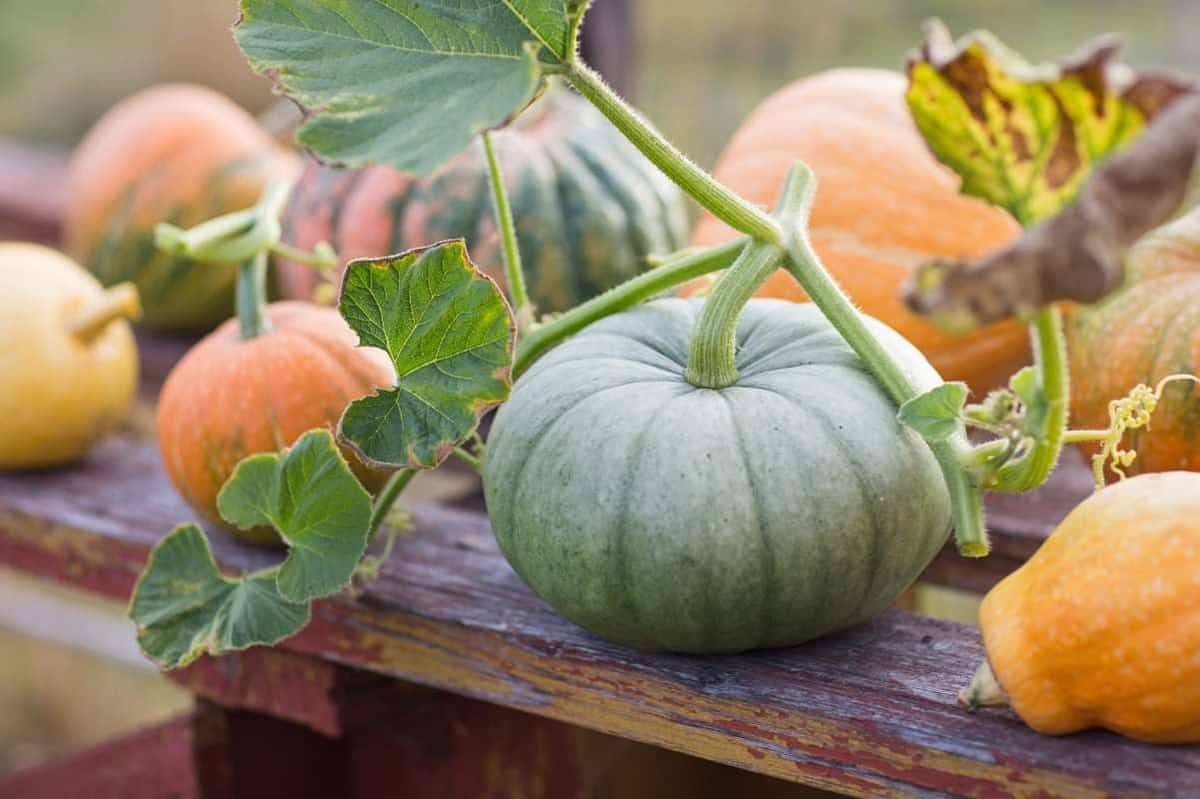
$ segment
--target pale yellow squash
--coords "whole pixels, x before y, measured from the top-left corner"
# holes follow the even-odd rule
[[[62,254],[36,244],[0,243],[0,469],[8,470],[50,467],[77,459],[125,418],[135,394],[138,376],[138,354],[128,319],[140,313],[136,290],[128,283],[105,290],[93,276]]]

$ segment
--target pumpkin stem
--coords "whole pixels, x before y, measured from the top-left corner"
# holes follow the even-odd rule
[[[270,326],[266,311],[266,281],[268,265],[268,252],[262,251],[250,259],[242,263],[239,269],[236,286],[236,309],[242,340],[250,340],[269,331]]]
[[[693,386],[717,389],[735,384],[738,377],[736,365],[736,327],[742,310],[758,289],[772,275],[784,255],[783,249],[776,244],[760,241],[751,241],[744,248],[736,261],[718,280],[709,295],[700,314],[693,337],[685,377]],[[775,215],[784,220],[799,219],[801,225],[806,225],[815,194],[815,177],[810,169],[800,161],[789,170]]]
[[[102,296],[72,313],[65,321],[67,331],[84,344],[89,344],[102,334],[112,322],[120,319],[133,320],[140,318],[142,310],[137,288],[131,282],[123,282],[115,285],[106,290]]]
[[[522,262],[511,207],[490,131],[484,131],[482,137],[489,173],[489,180],[492,191],[494,215],[501,237],[507,286],[512,302],[519,332],[524,334],[534,322],[534,312],[527,293]]]
[[[598,320],[632,307],[694,279],[729,267],[746,245],[748,240],[744,237],[731,242],[700,250],[687,250],[669,259],[651,271],[645,272],[564,313],[550,321],[532,327],[527,335],[520,338],[513,366],[513,380],[519,378],[544,354],[560,342]]]
[[[919,394],[900,364],[877,339],[848,298],[821,264],[806,237],[807,219],[778,221],[750,204],[695,165],[622,100],[586,65],[573,58],[563,71],[573,85],[609,119],[652,163],[719,219],[756,240],[784,246],[789,257],[784,261],[806,291],[898,406]],[[951,495],[960,550],[975,555],[986,554],[988,546],[983,525],[981,490],[976,480],[960,465],[960,459],[968,456],[970,445],[962,428],[952,438],[930,445],[942,468]],[[590,310],[597,311],[609,306],[602,304]],[[566,334],[558,330],[558,341]]]
[[[958,692],[958,703],[970,711],[975,711],[981,707],[994,706],[1007,706],[1009,702],[1009,697],[999,683],[988,662],[984,660],[977,669],[970,683]]]

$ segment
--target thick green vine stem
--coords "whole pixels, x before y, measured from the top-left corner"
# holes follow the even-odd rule
[[[728,268],[747,245],[747,238],[740,238],[734,241],[702,250],[685,250],[677,257],[672,257],[653,269],[629,280],[543,324],[533,327],[530,332],[519,340],[513,366],[513,379],[519,378],[543,354],[570,336],[602,318],[632,307],[698,277]]]
[[[606,85],[601,77],[589,67],[576,59],[567,66],[565,74],[582,95],[590,101],[653,163],[701,205],[735,229],[763,242],[780,243],[781,231],[772,218],[761,209],[748,203],[696,165],[668,141],[636,111]]]
[[[751,205],[692,163],[614,92],[587,66],[575,60],[563,72],[568,78],[645,156],[698,202],[725,223],[759,241],[783,246],[789,257],[784,261],[808,294],[899,406],[918,393],[896,362],[869,331],[853,305],[821,265],[808,241],[805,226],[788,220],[785,228],[761,209]],[[970,446],[962,427],[953,437],[930,445],[942,468],[952,499],[959,552],[969,556],[985,556],[989,548],[983,522],[982,491],[977,481],[961,464],[970,457]]]
[[[1059,460],[1068,423],[1069,385],[1066,345],[1061,313],[1057,306],[1051,305],[1039,311],[1033,323],[1034,350],[1040,391],[1044,402],[1044,417],[1031,420],[1036,436],[1029,455],[1016,462],[1000,467],[994,488],[998,491],[1018,493],[1031,490],[1045,483]]]
[[[533,323],[533,310],[528,296],[511,207],[492,139],[490,131],[484,131],[482,137],[489,173],[489,179],[492,191],[495,218],[502,241],[506,280],[519,332],[525,332]]]
[[[686,376],[687,381],[698,387],[719,389],[736,383],[738,376],[736,365],[736,328],[742,310],[758,289],[773,273],[784,256],[781,246],[769,242],[751,241],[743,250],[732,266],[721,276],[705,302],[692,340]],[[787,175],[776,213],[780,220],[792,220],[801,227],[806,227],[815,193],[815,177],[807,165],[797,161]]]
[[[266,313],[266,283],[268,267],[268,253],[264,250],[240,265],[236,285],[236,312],[239,323],[241,339],[248,340],[255,338],[269,331],[270,325]]]
[[[170,253],[203,262],[240,262],[235,292],[236,310],[242,338],[248,340],[267,332],[269,325],[266,313],[266,286],[269,255],[273,252],[280,253],[293,260],[320,268],[336,266],[338,258],[327,243],[321,243],[310,254],[282,244],[282,226],[280,220],[293,185],[290,181],[272,181],[254,207],[215,218],[188,230],[162,223],[155,228],[155,243],[158,248]]]
[[[897,405],[901,405],[919,394],[909,378],[864,323],[861,315],[821,263],[808,238],[806,220],[785,220],[784,246],[788,255],[785,265],[816,304],[868,368]],[[928,443],[940,465],[950,493],[954,519],[956,543],[960,554],[970,557],[984,557],[990,550],[983,517],[982,490],[976,478],[963,465],[971,457],[971,447],[961,424],[959,431],[946,440]]]

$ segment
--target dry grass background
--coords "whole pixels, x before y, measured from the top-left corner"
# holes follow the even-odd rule
[[[856,0],[635,0],[637,77],[634,99],[682,148],[703,163],[710,163],[741,118],[767,94],[794,78],[833,65],[899,66],[907,49],[917,42],[921,19],[942,16],[956,33],[986,26],[1033,58],[1047,58],[1071,49],[1087,37],[1109,31],[1123,31],[1132,63],[1200,70],[1200,48],[1193,35],[1200,27],[1199,0]],[[0,134],[50,146],[69,147],[109,105],[136,89],[166,80],[196,81],[224,90],[254,112],[263,109],[272,99],[267,84],[249,73],[227,31],[236,14],[235,0],[103,0],[0,0]],[[0,630],[0,773],[100,740],[111,732],[170,715],[187,706],[186,697],[155,673]],[[951,593],[923,588],[915,599],[922,608],[965,620],[973,618],[974,600]]]

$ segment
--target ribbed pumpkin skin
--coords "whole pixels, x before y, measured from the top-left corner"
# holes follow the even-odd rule
[[[1108,428],[1108,402],[1124,396],[1138,383],[1153,385],[1170,374],[1200,374],[1200,211],[1195,211],[1141,240],[1128,255],[1126,287],[1093,308],[1079,307],[1072,312],[1067,325],[1072,387],[1071,408],[1073,428]],[[1168,385],[1147,429],[1127,432],[1123,446],[1138,453],[1127,474],[1181,470],[1200,471],[1200,387],[1187,380]],[[1084,452],[1095,455],[1096,445],[1083,445]]]
[[[92,129],[74,152],[70,166],[65,236],[68,251],[107,285],[129,280],[137,284],[144,308],[143,323],[153,328],[207,330],[232,315],[237,264],[198,263],[159,252],[153,244],[154,225],[164,221],[188,228],[219,215],[251,207],[271,180],[293,178],[300,170],[298,159],[278,146],[250,115],[221,94],[195,85],[163,85],[135,94],[113,107]]]
[[[222,524],[216,505],[217,494],[240,460],[252,454],[276,451],[291,444],[306,431],[318,427],[334,428],[348,403],[394,382],[393,369],[381,351],[357,347],[357,338],[336,310],[297,302],[278,302],[267,307],[272,331],[247,341],[242,339],[236,318],[228,321],[191,349],[168,376],[159,399],[157,422],[160,449],[167,474],[184,499],[210,522]],[[348,451],[345,456],[369,488],[377,487],[383,476],[368,471]],[[272,530],[234,531],[238,536],[265,543],[278,541]]]
[[[681,193],[586,101],[562,88],[552,90],[510,127],[495,133],[493,139],[509,193],[531,299],[543,313],[566,310],[644,270],[646,255],[670,253],[687,243],[686,207]],[[429,178],[414,178],[383,166],[343,172],[310,163],[285,215],[285,241],[307,249],[324,240],[332,244],[345,262],[360,257],[377,257],[450,238],[465,237],[473,261],[503,284],[504,272],[482,144],[478,143]],[[311,299],[320,277],[311,269],[284,261],[278,265],[282,292],[292,299]]]
[[[915,579],[944,543],[950,526],[949,497],[935,460],[925,443],[895,420],[895,408],[815,307],[778,301],[752,300],[738,325],[740,382],[723,390],[697,389],[683,379],[684,365],[700,301],[661,300],[599,322],[549,353],[521,378],[494,420],[483,477],[489,514],[500,548],[521,577],[565,617],[610,640],[644,649],[699,653],[730,652],[795,644],[858,623],[883,610]],[[876,328],[921,386],[934,386],[939,378],[914,349],[881,324]]]
[[[979,200],[959,194],[958,179],[933,158],[916,129],[904,103],[905,78],[897,73],[867,69],[840,69],[817,74],[786,87],[763,102],[734,134],[715,167],[715,176],[751,202],[768,206],[775,204],[787,173],[796,159],[804,160],[818,176],[818,191],[811,219],[811,239],[824,264],[865,312],[889,325],[920,349],[946,380],[966,380],[977,394],[1001,384],[1030,359],[1028,337],[1023,325],[1008,321],[962,336],[951,337],[903,306],[899,288],[917,265],[935,258],[975,258],[1014,239],[1019,227],[1011,217]],[[759,296],[802,301],[807,297],[789,274],[780,270],[759,291]],[[691,243],[708,246],[739,235],[707,214],[699,221]]]
[[[1200,476],[1189,471],[1138,476],[1109,486],[1078,505],[1028,562],[997,585],[985,598],[979,615],[989,663],[1015,710],[1034,729],[1047,734],[1064,734],[1099,726],[1136,739],[1161,743],[1200,742],[1200,527]]]

